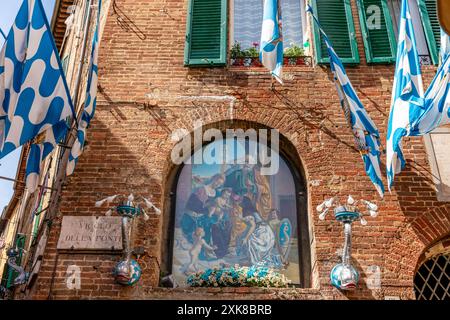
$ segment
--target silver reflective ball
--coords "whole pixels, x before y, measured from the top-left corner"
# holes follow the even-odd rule
[[[117,263],[113,271],[114,277],[116,281],[120,284],[125,285],[127,285],[130,279],[130,265],[127,260],[122,260]]]

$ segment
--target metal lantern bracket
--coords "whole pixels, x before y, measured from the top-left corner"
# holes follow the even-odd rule
[[[142,196],[135,197],[132,193],[128,196],[120,195],[113,195],[96,202],[95,206],[100,207],[107,203],[109,205],[117,200],[119,204],[109,209],[106,213],[106,215],[110,215],[115,212],[122,217],[122,228],[124,255],[122,259],[116,265],[113,271],[113,275],[116,281],[117,282],[125,286],[132,286],[140,280],[142,269],[138,262],[131,258],[133,254],[137,256],[145,254],[145,249],[141,247],[130,249],[130,235],[132,227],[131,223],[136,217],[143,216],[145,221],[150,218],[144,208],[151,209],[158,216],[161,212],[150,200]]]
[[[365,220],[364,215],[368,215],[375,218],[378,214],[378,206],[375,204],[366,200],[362,199],[358,201],[349,195],[345,204],[339,204],[339,197],[333,197],[322,202],[316,209],[319,213],[319,219],[324,221],[328,212],[333,208],[335,220],[343,224],[344,230],[344,244],[341,263],[334,266],[331,271],[330,276],[331,284],[335,287],[341,290],[352,290],[357,287],[360,276],[358,271],[351,263],[351,247],[352,223],[360,219],[361,225],[366,225],[367,221]]]

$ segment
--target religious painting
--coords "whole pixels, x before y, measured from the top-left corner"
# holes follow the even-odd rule
[[[201,152],[212,145],[232,145],[232,152],[225,148],[226,160],[221,163],[193,163],[184,165],[179,176],[176,189],[175,223],[173,247],[172,272],[179,286],[186,286],[186,279],[190,274],[210,268],[218,268],[234,266],[263,266],[272,268],[287,276],[295,284],[300,284],[299,246],[298,221],[295,183],[290,167],[283,157],[271,150],[272,157],[277,155],[279,163],[277,172],[267,175],[262,175],[261,164],[257,161],[250,161],[252,156],[247,145],[236,140],[223,139],[212,143],[197,152]]]

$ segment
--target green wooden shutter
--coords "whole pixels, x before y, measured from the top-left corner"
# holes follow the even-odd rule
[[[418,0],[418,4],[427,41],[428,46],[433,64],[439,64],[440,35],[440,26],[437,14],[437,7],[436,0]]]
[[[361,28],[365,49],[367,63],[388,63],[395,62],[396,54],[396,41],[391,18],[388,6],[386,0],[357,0]],[[379,14],[379,20],[375,16]],[[371,20],[375,17],[375,20]]]
[[[187,66],[222,66],[226,64],[227,34],[227,0],[189,0],[187,23],[184,64]]]
[[[351,8],[350,4],[350,0],[317,0],[312,2],[314,11],[325,32],[328,36],[336,52],[339,56],[343,63],[356,64],[360,62]],[[329,59],[327,51],[326,45],[316,25],[313,24],[314,31],[315,49],[316,59],[318,63],[329,63]]]
[[[25,243],[26,237],[24,234],[17,234],[14,245],[14,247],[18,249],[19,250],[19,254],[16,258],[16,263],[17,265],[21,265],[23,253],[23,250],[20,250],[25,247]],[[10,288],[14,286],[14,280],[18,275],[18,273],[14,270],[8,266],[7,277],[7,283],[6,288]]]

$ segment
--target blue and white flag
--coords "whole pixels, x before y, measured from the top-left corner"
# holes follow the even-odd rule
[[[441,51],[442,61],[433,80],[425,93],[423,103],[418,111],[411,120],[411,129],[409,135],[414,136],[418,136],[426,134],[443,125],[450,123],[450,51],[448,45],[445,47],[441,45]],[[446,35],[446,39],[442,39],[443,43],[448,42],[450,37]]]
[[[261,36],[260,55],[260,61],[281,84],[282,82],[283,48],[282,26],[281,21],[281,12],[279,2],[279,0],[265,0],[264,2],[263,19]]]
[[[29,192],[33,193],[38,187],[41,168],[43,161],[54,149],[59,142],[65,137],[69,127],[68,128],[67,121],[63,120],[48,129],[36,139],[39,140],[42,136],[42,141],[38,141],[30,145],[30,149],[27,160],[26,169],[26,186]]]
[[[13,25],[0,52],[0,158],[39,135],[56,124],[74,114],[72,103],[60,60],[42,4],[40,0],[24,0]]]
[[[441,27],[441,32],[440,49],[440,53],[441,63],[442,65],[447,55],[450,54],[450,37]]]
[[[380,161],[380,139],[378,129],[370,117],[357,95],[347,75],[343,64],[331,44],[331,43],[314,14],[312,9],[308,4],[307,11],[310,13],[318,27],[327,46],[327,50],[330,60],[330,67],[334,76],[334,80],[340,100],[342,108],[352,129],[356,144],[360,152],[364,162],[365,170],[381,197],[384,195],[384,188],[382,180]]]
[[[76,140],[73,145],[70,153],[66,170],[67,177],[73,173],[79,157],[82,153],[84,148],[87,128],[89,126],[90,122],[94,116],[96,104],[98,77],[98,60],[99,38],[100,11],[101,7],[101,0],[99,0],[98,6],[97,23],[93,39],[88,76],[88,81],[86,91],[86,98],[81,120],[78,127]]]
[[[405,162],[401,146],[401,140],[403,136],[420,136],[430,132],[439,126],[450,123],[449,107],[450,103],[450,58],[448,45],[444,45],[448,42],[448,35],[442,39],[443,44],[441,56],[443,60],[427,91],[424,93],[422,78],[411,16],[408,1],[403,0],[402,4],[398,43],[397,60],[394,80],[392,101],[388,124],[386,152],[387,157],[386,161],[388,184],[389,190],[393,184],[394,178],[405,167]]]

